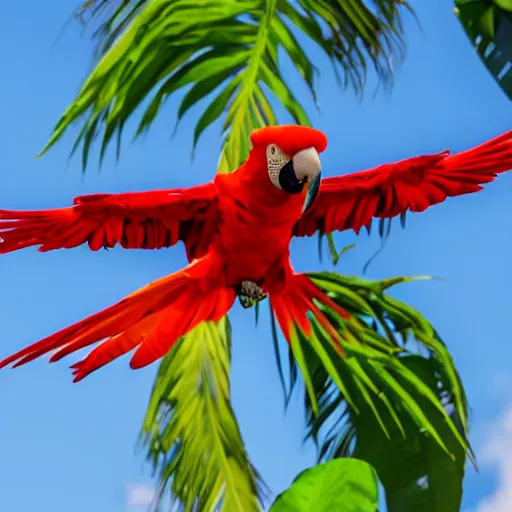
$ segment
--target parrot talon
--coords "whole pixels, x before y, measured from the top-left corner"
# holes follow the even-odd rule
[[[244,309],[249,308],[253,306],[257,303],[267,298],[267,293],[260,287],[255,283],[251,281],[243,281],[241,284],[238,296],[241,304]]]

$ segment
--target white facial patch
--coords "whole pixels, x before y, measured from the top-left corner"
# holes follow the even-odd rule
[[[274,186],[275,186],[281,190],[281,186],[279,180],[279,175],[280,171],[284,165],[290,161],[290,157],[283,152],[276,144],[271,144],[266,148],[267,167],[270,179]]]

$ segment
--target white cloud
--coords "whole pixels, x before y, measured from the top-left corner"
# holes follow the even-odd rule
[[[481,500],[472,512],[508,512],[512,511],[512,404],[505,412],[504,416],[495,424],[489,430],[488,439],[486,443],[477,455],[482,466],[494,467],[497,472],[498,478],[498,486],[493,494]]]
[[[153,486],[145,484],[130,484],[127,488],[127,503],[128,507],[146,507],[150,506],[155,496],[155,489]]]

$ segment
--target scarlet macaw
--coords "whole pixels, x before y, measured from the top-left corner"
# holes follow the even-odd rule
[[[449,151],[407,159],[350,175],[326,178],[320,182],[321,165],[319,156],[327,147],[327,138],[321,131],[301,126],[273,126],[259,129],[251,134],[252,149],[245,163],[233,173],[219,174],[209,183],[191,188],[120,194],[94,194],[75,198],[72,207],[41,211],[18,211],[0,210],[0,253],[6,253],[32,246],[39,246],[39,251],[76,247],[87,242],[93,251],[118,245],[128,249],[156,249],[173,246],[179,241],[184,242],[189,263],[184,269],[155,281],[126,297],[116,304],[23,349],[0,362],[0,368],[12,363],[16,367],[54,350],[50,363],[82,348],[104,340],[84,359],[72,366],[75,382],[138,346],[130,362],[132,368],[143,367],[164,356],[177,340],[203,321],[218,321],[230,310],[238,293],[259,299],[268,295],[275,315],[286,339],[290,341],[293,329],[300,328],[307,335],[309,331],[308,311],[334,336],[338,336],[317,305],[322,303],[345,318],[347,314],[312,283],[305,274],[295,273],[290,264],[289,245],[292,237],[352,229],[357,232],[376,218],[392,218],[408,211],[419,212],[450,197],[479,191],[484,183],[494,180],[499,173],[512,169],[512,130],[475,148],[453,155]]]

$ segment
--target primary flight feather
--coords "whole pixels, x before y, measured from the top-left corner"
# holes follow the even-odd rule
[[[0,210],[0,254],[35,246],[41,251],[75,247],[87,243],[93,251],[118,245],[128,249],[158,249],[184,242],[189,263],[184,269],[155,281],[126,297],[116,304],[41,340],[0,361],[0,368],[12,363],[17,367],[50,352],[52,362],[82,348],[100,342],[86,358],[72,366],[75,382],[122,355],[136,349],[129,364],[133,368],[143,367],[164,356],[178,339],[203,321],[218,321],[228,312],[239,294],[260,299],[267,296],[285,337],[290,341],[292,329],[299,328],[307,335],[310,329],[308,314],[313,314],[336,341],[337,335],[317,304],[323,304],[342,317],[349,316],[303,274],[293,272],[290,262],[289,245],[292,237],[352,229],[357,232],[377,218],[392,218],[410,211],[419,212],[450,197],[479,191],[499,174],[512,169],[512,130],[475,148],[453,155],[449,151],[407,159],[349,175],[321,179],[320,155],[327,147],[327,138],[322,132],[308,127],[286,125],[261,128],[251,134],[252,149],[246,161],[233,173],[216,175],[212,182],[191,188],[120,194],[94,194],[75,198],[71,207],[40,211],[20,211]]]

